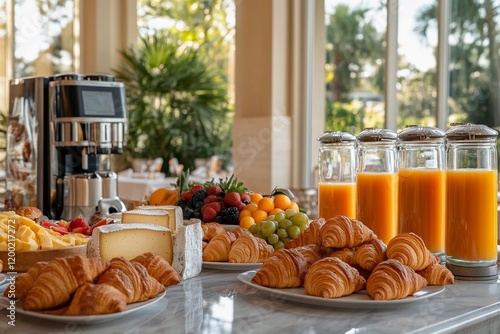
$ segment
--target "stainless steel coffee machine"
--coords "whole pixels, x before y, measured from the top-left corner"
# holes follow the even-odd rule
[[[10,92],[7,143],[6,182],[6,208],[14,208],[22,206],[37,206],[48,218],[69,220],[79,216],[89,219],[96,212],[107,214],[124,211],[126,207],[117,195],[117,175],[111,169],[111,155],[123,153],[127,124],[125,94],[124,84],[116,81],[112,75],[61,74],[51,77],[31,77],[15,79],[10,82]]]

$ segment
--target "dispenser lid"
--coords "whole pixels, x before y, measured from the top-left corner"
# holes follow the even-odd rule
[[[392,142],[397,139],[397,135],[394,131],[387,129],[382,129],[366,128],[355,137],[361,142]]]
[[[447,131],[445,135],[448,140],[459,141],[470,141],[479,140],[496,139],[498,136],[498,132],[493,129],[481,124],[470,124],[456,123],[452,124],[452,128]]]
[[[441,140],[444,136],[444,132],[438,128],[426,126],[418,125],[409,125],[398,134],[398,139],[402,141],[436,141]]]
[[[346,132],[336,131],[326,131],[324,134],[317,139],[319,142],[327,144],[330,143],[355,142],[357,138],[353,135]]]

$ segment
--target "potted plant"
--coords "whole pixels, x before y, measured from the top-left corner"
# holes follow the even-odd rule
[[[126,158],[140,158],[153,159],[161,156],[165,162],[161,171],[168,172],[168,161],[175,157],[185,168],[194,169],[195,158],[207,158],[214,155],[225,157],[229,155],[232,147],[230,110],[228,104],[226,81],[219,70],[215,67],[195,49],[178,43],[176,39],[165,36],[156,35],[140,39],[138,46],[127,48],[120,52],[125,61],[115,72],[115,76],[125,83],[128,108],[128,139],[124,154]]]

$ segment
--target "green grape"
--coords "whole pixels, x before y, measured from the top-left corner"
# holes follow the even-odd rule
[[[267,220],[262,223],[262,227],[261,232],[264,237],[268,237],[275,232],[276,229],[275,226],[274,222],[270,221],[271,220]]]
[[[263,239],[265,240],[266,238],[261,234],[263,233],[259,232],[258,233],[254,235],[254,236],[258,238]]]
[[[275,220],[273,220],[274,226],[275,224],[275,228],[277,231],[280,227],[279,228],[279,223]]]
[[[286,216],[284,211],[280,211],[275,214],[275,220],[279,223],[285,219],[286,219]]]
[[[250,233],[255,234],[258,232],[256,227],[257,227],[258,224],[254,224],[252,225],[248,228],[248,229]]]
[[[276,242],[273,246],[275,250],[278,250],[284,248],[284,244],[281,240],[277,242]]]
[[[293,226],[288,227],[287,231],[289,235],[292,239],[297,237],[301,232],[299,227],[295,225],[291,225]]]
[[[299,224],[296,226],[298,226],[301,232],[302,232],[307,229],[308,226],[305,224]]]
[[[285,216],[288,220],[289,219],[294,215],[296,214],[296,211],[292,209],[288,209],[286,210],[285,211]]]
[[[254,227],[254,233],[257,233],[261,232],[262,224],[263,223],[258,223],[253,225]]]
[[[278,235],[273,233],[274,234],[272,234],[267,238],[267,242],[272,245],[276,244],[279,240],[279,239]]]
[[[290,219],[294,225],[299,225],[307,223],[309,219],[308,218],[306,214],[302,212],[297,212],[299,213],[294,214]]]
[[[286,229],[280,228],[277,231],[277,233],[278,237],[282,240],[288,237],[288,231],[287,233]]]
[[[282,239],[281,242],[282,240],[284,244],[285,244],[291,240],[293,239],[287,237],[287,238]]]
[[[283,221],[279,223],[279,227],[285,229],[286,229],[294,224],[288,219],[286,219],[284,220]]]
[[[275,216],[273,215],[269,215],[266,220],[274,221],[275,220]]]

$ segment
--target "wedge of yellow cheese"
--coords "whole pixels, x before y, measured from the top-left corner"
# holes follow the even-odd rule
[[[122,211],[121,224],[131,224],[135,223],[144,224],[154,224],[166,227],[166,228],[170,228],[169,221],[169,215],[167,211],[161,210],[150,210],[135,209],[123,212]]]
[[[157,253],[163,257],[171,264],[173,259],[173,248],[171,230],[161,225],[138,223],[132,224],[110,224],[98,227],[94,229],[89,244],[89,248],[88,252],[90,257],[99,257],[110,261],[112,258],[121,256],[129,260],[139,255],[149,252]]]

